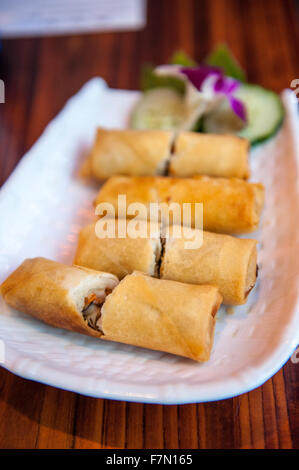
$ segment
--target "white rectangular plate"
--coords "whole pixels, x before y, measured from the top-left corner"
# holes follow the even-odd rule
[[[263,182],[266,188],[266,203],[259,233],[253,235],[260,240],[259,265],[259,282],[250,296],[248,304],[234,309],[234,314],[228,314],[223,308],[218,315],[214,348],[209,362],[201,364],[177,356],[114,343],[107,343],[85,336],[53,328],[11,309],[0,299],[0,342],[4,367],[21,376],[65,389],[97,397],[166,404],[210,401],[231,397],[248,391],[260,385],[277,371],[291,355],[299,341],[299,308],[298,304],[299,284],[299,232],[297,228],[299,217],[299,200],[297,182],[298,143],[295,131],[298,126],[297,103],[291,91],[284,91],[283,96],[287,116],[284,125],[275,138],[253,150],[251,156],[252,180]],[[72,263],[79,229],[94,218],[92,204],[98,188],[83,184],[77,176],[78,168],[92,142],[96,126],[126,128],[130,110],[140,93],[109,89],[101,79],[95,78],[88,82],[66,105],[56,118],[49,124],[40,138],[22,160],[2,189],[0,195],[0,282],[27,257],[43,256],[67,263]]]

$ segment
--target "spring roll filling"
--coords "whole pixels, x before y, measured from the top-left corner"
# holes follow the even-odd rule
[[[173,134],[170,143],[169,151],[166,161],[165,159],[163,163],[162,161],[162,168],[158,169],[157,175],[168,176],[169,174],[169,170],[171,161],[174,155],[175,149],[175,140],[176,136],[177,135]]]
[[[258,265],[256,264],[255,278],[254,282],[252,279],[252,284],[250,284],[245,292],[245,299],[246,299],[253,288],[255,286],[257,277],[258,277]]]
[[[161,267],[165,251],[166,240],[167,239],[161,236],[160,237],[160,251],[157,257],[156,257],[155,276],[158,278],[160,278],[161,272]]]
[[[99,291],[93,292],[84,298],[84,306],[82,310],[82,314],[85,321],[87,322],[88,326],[104,334],[101,325],[101,317],[102,313],[101,310],[106,298],[113,290],[109,288],[106,288],[105,291]]]

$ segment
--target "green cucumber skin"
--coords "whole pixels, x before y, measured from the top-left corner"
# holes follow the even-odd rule
[[[250,140],[252,146],[254,146],[258,144],[263,143],[267,140],[275,136],[282,125],[284,121],[285,115],[285,109],[281,100],[278,94],[261,86],[257,84],[244,84],[243,86],[244,88],[249,87],[252,89],[255,88],[258,92],[262,92],[266,91],[268,94],[272,94],[273,98],[274,97],[278,104],[280,109],[281,117],[276,126],[269,133],[257,138]],[[244,137],[246,138],[246,134]]]
[[[251,140],[250,141],[251,146],[254,147],[259,145],[270,139],[275,137],[282,125],[284,121],[285,111],[283,105],[282,107],[282,111],[283,115],[277,125],[272,132],[267,135]]]
[[[258,93],[264,93],[271,94],[277,103],[280,110],[279,114],[282,114],[279,120],[273,129],[268,133],[256,138],[250,138],[250,135],[247,137],[246,132],[242,133],[242,132],[235,134],[248,139],[252,145],[250,146],[255,146],[261,143],[263,143],[267,140],[275,136],[282,125],[285,117],[285,109],[282,102],[280,98],[276,93],[261,86],[256,84],[245,84],[241,86],[244,88],[250,88],[253,92],[254,88]],[[205,127],[205,119],[203,118],[202,128],[202,132],[208,132]]]
[[[276,135],[280,129],[284,121],[285,115],[285,110],[282,104],[281,105],[282,116],[275,129],[268,134],[255,139],[247,139],[249,140],[252,147],[258,146],[258,145],[263,143]],[[205,130],[205,126],[204,119],[203,117],[198,128],[194,129],[194,132],[205,133],[209,133],[209,132]],[[246,138],[248,138],[247,137],[243,135],[240,137]]]

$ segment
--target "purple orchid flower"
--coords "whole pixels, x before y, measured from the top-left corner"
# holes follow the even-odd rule
[[[188,79],[197,90],[201,91],[204,81],[210,76],[214,75],[216,79],[214,85],[213,89],[215,93],[220,93],[226,96],[233,111],[243,122],[246,122],[247,116],[246,109],[244,103],[234,96],[233,93],[240,87],[240,82],[230,77],[226,77],[221,69],[217,67],[209,66],[200,66],[193,68],[180,68],[180,72],[188,78]]]

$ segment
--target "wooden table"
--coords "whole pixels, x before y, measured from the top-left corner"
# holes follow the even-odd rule
[[[4,79],[6,88],[6,103],[1,105],[0,148],[0,185],[6,180],[22,156],[39,136],[46,125],[62,107],[66,100],[93,76],[102,76],[111,87],[137,89],[139,85],[139,70],[142,63],[148,61],[157,64],[165,62],[176,48],[181,47],[198,60],[202,59],[218,41],[226,41],[247,71],[249,80],[278,91],[289,86],[292,79],[299,78],[299,47],[298,21],[293,0],[210,0],[148,0],[148,17],[146,29],[138,32],[94,34],[89,35],[11,40],[3,41],[0,69],[0,78]],[[284,367],[261,387],[251,392],[225,401],[177,406],[147,405],[89,398],[19,378],[0,368],[0,448],[283,448],[298,447],[298,387],[299,365],[289,361]]]

